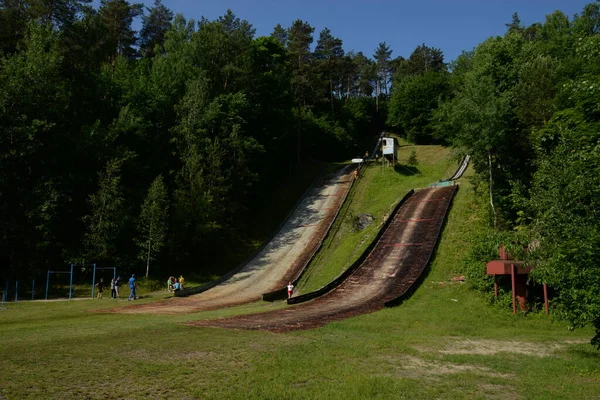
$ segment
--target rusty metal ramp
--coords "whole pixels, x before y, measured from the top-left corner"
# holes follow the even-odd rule
[[[379,237],[360,263],[352,268],[342,277],[314,294],[310,293],[296,300],[311,300],[280,310],[257,314],[245,315],[221,319],[196,321],[189,325],[219,327],[234,329],[249,329],[281,332],[322,326],[329,322],[379,310],[386,306],[398,302],[415,284],[423,274],[435,250],[448,211],[458,186],[423,189],[403,199],[382,230]]]

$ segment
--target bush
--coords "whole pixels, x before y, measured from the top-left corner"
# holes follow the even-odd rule
[[[418,165],[417,155],[416,154],[416,150],[413,148],[409,156],[407,163],[410,165]]]

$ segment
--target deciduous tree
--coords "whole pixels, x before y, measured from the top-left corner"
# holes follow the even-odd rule
[[[169,211],[169,201],[167,189],[164,183],[162,176],[159,175],[150,186],[147,196],[142,206],[139,220],[138,229],[139,235],[136,242],[140,250],[139,257],[141,260],[146,262],[146,278],[149,274],[150,264],[158,255],[165,244]]]

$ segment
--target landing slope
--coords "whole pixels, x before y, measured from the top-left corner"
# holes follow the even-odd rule
[[[321,326],[332,320],[337,320],[360,314],[376,311],[383,308],[386,303],[404,295],[424,271],[434,250],[443,224],[457,186],[422,189],[410,197],[398,211],[378,242],[362,264],[339,286],[327,294],[312,301],[284,309],[260,314],[244,315],[224,319],[195,321],[191,325],[219,327],[234,329],[254,329],[280,332]]]
[[[154,303],[111,310],[115,312],[126,313],[142,313],[175,314],[217,309],[256,301],[261,299],[262,294],[283,288],[289,281],[294,280],[306,265],[324,238],[343,203],[353,182],[352,167],[346,167],[328,176],[310,190],[278,233],[261,251],[240,270],[221,283],[201,293],[187,297],[173,298]]]

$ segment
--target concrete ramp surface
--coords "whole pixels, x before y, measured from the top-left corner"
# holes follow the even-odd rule
[[[229,328],[234,329],[251,329],[281,332],[300,329],[306,329],[321,326],[332,320],[337,320],[382,309],[388,303],[398,301],[422,275],[433,253],[457,186],[424,189],[417,192],[407,199],[394,215],[370,253],[355,271],[338,286],[326,294],[311,301],[279,310],[259,314],[245,315],[222,319],[195,321],[191,325]]]
[[[293,281],[303,270],[319,247],[330,228],[348,193],[353,182],[352,173],[353,169],[350,165],[319,180],[306,194],[296,209],[282,226],[278,233],[246,264],[207,287],[205,291],[188,297],[173,298],[154,303],[111,310],[112,312],[127,313],[151,313],[168,314],[189,313],[226,307],[257,301],[261,299],[264,293],[276,291],[284,287],[288,281]]]

